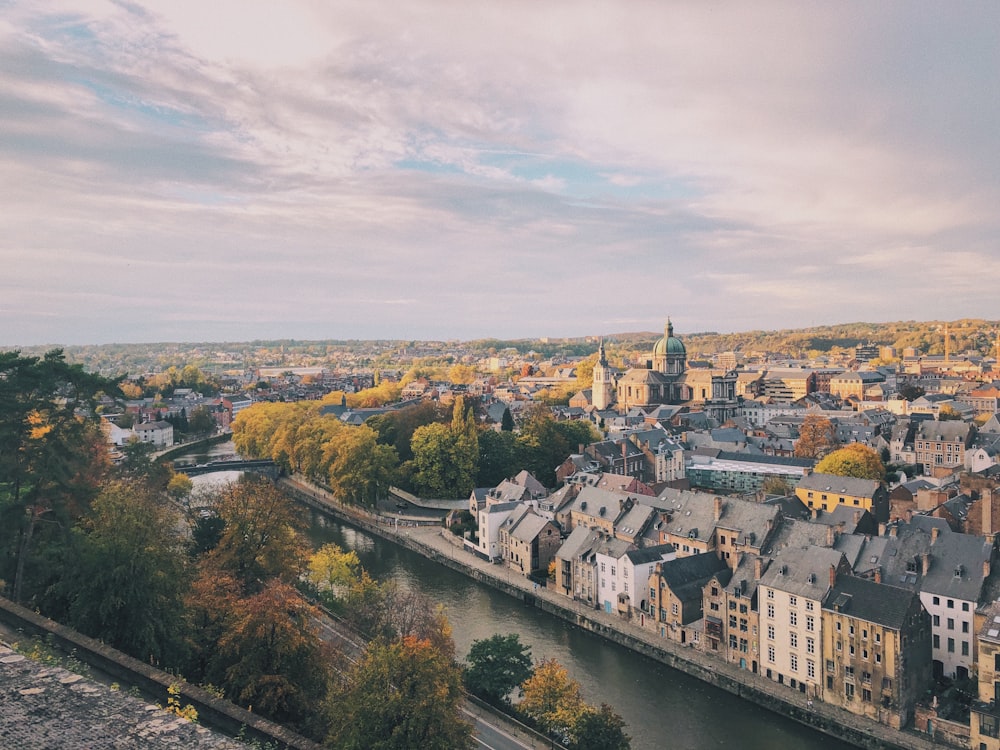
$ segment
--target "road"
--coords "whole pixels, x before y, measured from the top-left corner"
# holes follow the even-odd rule
[[[474,727],[474,738],[477,748],[484,750],[531,750],[537,748],[550,747],[549,743],[541,744],[533,738],[519,738],[513,735],[500,721],[489,715],[482,715],[478,709],[474,711],[467,707],[463,707],[462,711]],[[355,635],[348,633],[331,617],[324,615],[316,620],[322,639],[338,647],[353,663],[364,649],[364,645]]]

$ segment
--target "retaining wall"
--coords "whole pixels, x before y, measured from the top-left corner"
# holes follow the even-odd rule
[[[10,627],[27,635],[47,641],[66,653],[73,653],[82,661],[126,685],[133,685],[165,706],[168,698],[167,688],[172,685],[180,687],[179,700],[182,705],[190,704],[197,710],[199,723],[234,737],[241,736],[278,746],[298,750],[321,750],[321,746],[281,726],[266,720],[179,678],[155,668],[47,618],[41,616],[4,598],[0,598],[0,618]]]

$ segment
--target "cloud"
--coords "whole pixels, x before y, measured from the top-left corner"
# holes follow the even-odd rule
[[[646,3],[628,7],[602,2],[569,9],[558,4],[412,2],[379,14],[364,2],[288,2],[280,8],[234,3],[53,1],[10,3],[0,23],[0,202],[0,260],[9,270],[0,286],[6,310],[0,344],[223,337],[264,335],[417,338],[608,333],[619,323],[657,330],[668,313],[681,330],[783,327],[809,320],[1000,316],[981,280],[996,271],[1000,104],[992,93],[1000,52],[991,38],[1000,10],[984,7],[756,5],[745,9]]]

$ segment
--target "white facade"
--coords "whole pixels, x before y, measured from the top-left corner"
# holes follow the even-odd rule
[[[973,621],[976,603],[921,591],[919,595],[921,602],[930,615],[932,623],[932,659],[942,663],[944,676],[953,678],[960,669],[964,669],[968,675],[973,672],[974,657],[973,659],[975,634]]]

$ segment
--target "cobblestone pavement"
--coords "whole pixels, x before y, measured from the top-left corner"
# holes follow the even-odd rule
[[[208,750],[246,750],[246,745],[176,716],[158,707],[59,667],[47,666],[16,653],[6,643],[0,643],[0,747],[4,750],[65,750],[83,748],[88,750],[127,749],[193,748]]]

